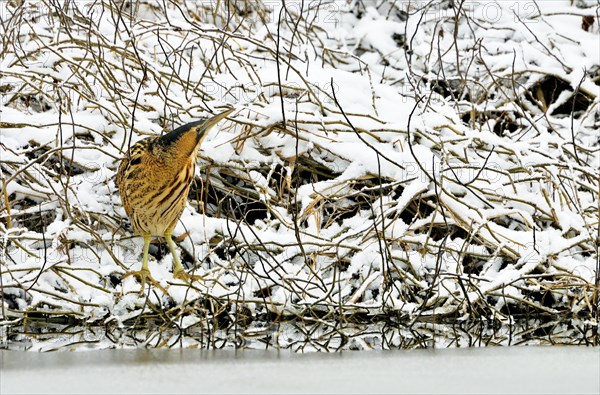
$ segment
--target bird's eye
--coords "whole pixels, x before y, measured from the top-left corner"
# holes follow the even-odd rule
[[[141,157],[137,157],[133,159],[130,163],[130,165],[135,165],[133,166],[140,164],[142,160]]]

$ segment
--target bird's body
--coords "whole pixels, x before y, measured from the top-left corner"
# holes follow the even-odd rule
[[[234,110],[229,110],[214,117],[184,125],[162,136],[144,138],[132,146],[122,160],[117,173],[116,181],[125,210],[130,219],[134,233],[143,236],[145,242],[142,269],[139,274],[144,282],[147,278],[152,279],[147,266],[149,241],[152,236],[160,236],[165,238],[173,256],[174,276],[180,278],[190,278],[183,269],[175,250],[175,245],[171,238],[172,232],[185,207],[189,190],[195,171],[195,161],[201,142],[211,128]]]
[[[187,194],[195,171],[195,158],[200,144],[185,138],[169,143],[164,140],[170,133],[160,137],[151,137],[141,140],[130,148],[129,155],[122,160],[117,176],[117,182],[124,207],[131,221],[132,227],[135,233],[140,235],[163,236],[170,227],[174,227],[185,206]],[[188,134],[194,137],[195,133],[190,128]]]

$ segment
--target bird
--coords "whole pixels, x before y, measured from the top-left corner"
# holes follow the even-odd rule
[[[125,273],[122,278],[132,275],[139,278],[142,285],[142,293],[146,282],[165,290],[152,276],[148,267],[148,257],[149,245],[152,237],[164,237],[173,258],[173,277],[189,282],[202,277],[189,275],[184,269],[177,254],[176,246],[172,238],[172,233],[185,207],[190,186],[195,173],[196,156],[203,140],[211,129],[220,121],[232,113],[235,109],[230,109],[216,115],[185,124],[163,135],[147,137],[133,144],[120,161],[116,177],[116,182],[124,209],[130,220],[134,233],[144,238],[142,265],[141,270]]]

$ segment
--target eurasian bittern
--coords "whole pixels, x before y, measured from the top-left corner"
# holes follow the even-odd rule
[[[188,281],[193,277],[186,273],[179,259],[171,234],[185,207],[191,182],[195,172],[196,156],[201,143],[211,128],[234,110],[230,109],[215,116],[186,124],[164,135],[145,138],[132,146],[121,161],[116,180],[124,208],[131,221],[133,232],[144,237],[142,269],[138,272],[132,272],[125,275],[135,275],[140,277],[142,285],[149,281],[160,287],[157,281],[153,279],[148,268],[148,253],[151,236],[164,236],[173,258],[173,277]]]

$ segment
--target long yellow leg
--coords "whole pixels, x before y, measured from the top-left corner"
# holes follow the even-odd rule
[[[151,238],[152,237],[148,234],[144,236],[143,259],[142,263],[142,267],[140,272],[141,280],[142,284],[145,284],[146,278],[152,278],[148,266],[149,247]]]
[[[139,278],[142,286],[140,293],[144,293],[144,286],[147,282],[155,286],[160,289],[165,293],[167,293],[164,287],[161,286],[160,283],[153,278],[148,267],[149,247],[151,238],[151,234],[147,234],[142,237],[144,237],[143,258],[142,263],[142,267],[140,271],[129,272],[123,275],[122,279],[132,275]]]
[[[176,246],[173,240],[172,241],[172,236],[171,232],[165,233],[165,238],[168,246],[173,258],[173,273],[174,277],[188,282],[194,280],[200,280],[203,278],[200,276],[196,276],[190,275],[186,272],[181,263],[176,250]]]

